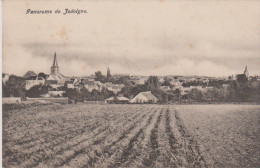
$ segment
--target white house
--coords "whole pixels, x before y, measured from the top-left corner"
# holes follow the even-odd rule
[[[10,75],[3,73],[2,76],[2,82],[5,84],[9,79],[9,77]]]
[[[125,86],[122,84],[114,84],[110,82],[106,82],[108,83],[105,83],[104,87],[111,91],[115,93],[119,93],[117,92],[121,91],[121,89]]]
[[[100,92],[104,88],[104,84],[99,81],[94,81],[86,80],[88,81],[84,81],[84,87],[90,92],[95,89],[96,90]]]
[[[181,95],[185,95],[189,93],[191,89],[190,87],[182,87],[181,90]]]
[[[171,90],[170,86],[160,86],[160,89],[166,91],[170,91]]]
[[[158,98],[155,97],[151,92],[152,91],[148,91],[144,92],[141,92],[135,96],[131,101],[130,99],[130,103],[157,103],[158,99]]]
[[[26,80],[26,87],[25,85],[26,90],[28,90],[34,86],[36,85],[40,85],[40,84],[44,85],[45,81],[45,79],[41,77],[35,76],[31,76],[31,77],[26,79],[25,82]]]

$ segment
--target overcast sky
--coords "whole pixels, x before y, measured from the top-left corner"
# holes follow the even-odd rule
[[[66,1],[62,0],[29,2],[25,1],[10,0],[3,2],[3,72],[11,74],[22,75],[31,69],[37,73],[41,72],[50,73],[54,53],[56,52],[61,73],[65,75],[89,75],[99,70],[105,73],[108,66],[112,74],[119,73],[124,73],[140,75],[192,75],[225,76],[233,74],[242,73],[247,64],[250,75],[260,75],[260,1],[230,1],[226,2],[220,1],[170,1],[162,0],[158,1],[114,1],[102,2],[98,0],[94,0],[87,2],[80,0]],[[25,15],[27,9],[37,10],[46,9],[54,11],[59,8],[63,12],[65,8],[74,9],[85,9],[89,13],[78,15],[74,14],[66,15],[61,14],[43,15]]]

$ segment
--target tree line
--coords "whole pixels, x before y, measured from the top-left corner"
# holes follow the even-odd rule
[[[131,99],[139,93],[141,92],[150,91],[157,97],[160,103],[178,103],[205,102],[260,102],[260,85],[254,86],[252,81],[247,81],[239,82],[235,80],[221,81],[223,80],[210,80],[209,82],[213,89],[203,91],[196,89],[192,89],[186,94],[181,94],[181,90],[178,89],[166,91],[160,89],[161,85],[171,86],[169,81],[165,80],[164,83],[160,83],[157,76],[150,76],[144,84],[135,84],[129,76],[123,76],[118,79],[114,81],[114,83],[125,84],[121,91],[116,94],[109,90],[104,88],[100,91],[94,89],[90,93],[86,88],[78,89],[71,89],[64,86],[56,90],[63,90],[66,92],[62,95],[70,98],[69,99],[80,101],[86,100],[89,101],[103,101],[108,98],[113,96],[120,95]],[[27,97],[39,97],[44,94],[48,93],[48,91],[52,89],[50,85],[38,85],[34,86],[28,90],[25,90],[25,79],[21,77],[13,75],[10,75],[8,80],[4,83],[2,83],[2,91],[3,97],[21,97],[23,100]],[[186,86],[201,86],[194,83],[188,82],[183,84]],[[105,78],[101,76],[97,75],[97,80],[110,80],[113,78]],[[222,84],[228,84],[227,89],[223,89]]]

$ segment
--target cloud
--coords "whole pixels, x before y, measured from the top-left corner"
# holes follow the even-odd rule
[[[88,75],[100,70],[105,71],[108,66],[113,73],[123,73],[149,75],[199,75],[222,76],[241,72],[247,64],[251,74],[260,74],[260,28],[260,2],[255,1],[245,2],[218,2],[166,1],[162,4],[148,1],[138,2],[118,1],[100,2],[94,2],[69,3],[71,8],[87,8],[89,14],[80,16],[69,15],[65,17],[61,15],[25,15],[24,11],[28,8],[23,2],[4,2],[3,29],[3,71],[8,73],[23,74],[29,70],[49,72],[54,52],[57,52],[59,64],[62,72],[66,75]],[[61,9],[67,6],[56,3],[38,1],[29,3],[31,9]],[[17,9],[11,15],[7,15],[7,11],[13,9],[14,5]]]

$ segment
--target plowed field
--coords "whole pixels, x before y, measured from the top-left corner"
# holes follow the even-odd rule
[[[81,105],[46,106],[27,109],[3,112],[3,167],[10,167],[128,167],[239,167],[260,167],[260,162],[259,127],[260,129],[260,106],[218,105],[205,106],[201,105],[191,106],[141,105]]]

